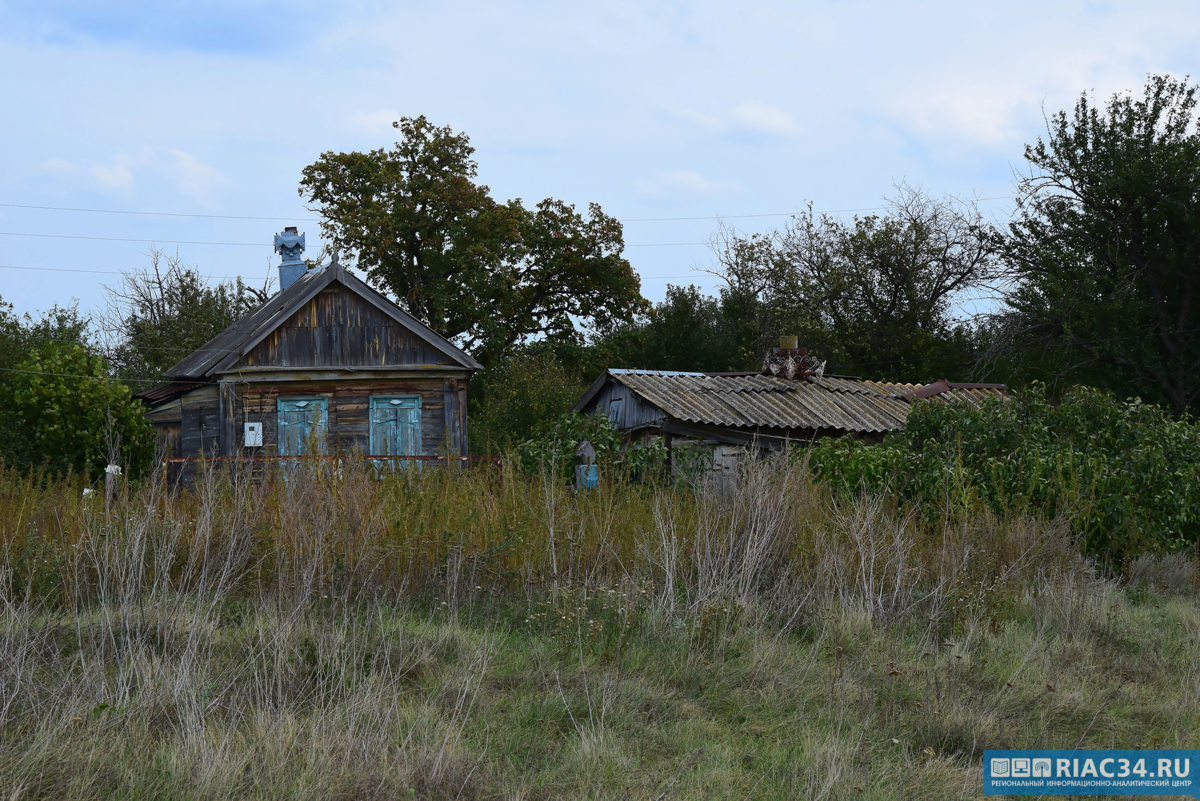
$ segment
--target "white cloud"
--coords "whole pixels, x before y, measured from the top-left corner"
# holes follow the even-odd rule
[[[736,106],[729,114],[730,121],[737,127],[752,133],[787,137],[796,136],[802,133],[802,129],[786,111],[775,106],[756,102],[747,102]]]
[[[171,158],[164,166],[165,171],[172,176],[181,191],[209,206],[215,205],[211,194],[214,189],[230,183],[229,179],[213,167],[202,163],[193,155],[177,149],[168,151]]]
[[[123,159],[118,158],[112,165],[94,165],[90,170],[91,175],[102,185],[109,188],[126,188],[132,185],[134,181],[133,173],[128,163],[123,163]]]
[[[671,193],[682,194],[712,194],[738,191],[742,188],[735,183],[726,183],[708,180],[697,172],[688,170],[666,171],[656,170],[651,178],[638,178],[636,184],[639,192],[649,195],[659,195]]]
[[[358,132],[370,135],[376,135],[393,130],[392,123],[400,119],[401,113],[386,109],[381,109],[373,111],[352,113],[346,120],[347,125]]]
[[[43,167],[47,172],[62,173],[68,173],[73,172],[77,169],[75,165],[69,161],[58,159],[50,159],[43,162]]]
[[[782,137],[795,137],[805,132],[788,112],[777,106],[753,101],[741,103],[715,115],[702,112],[692,109],[682,109],[675,112],[678,116],[708,131],[719,134],[751,134],[757,136]]]

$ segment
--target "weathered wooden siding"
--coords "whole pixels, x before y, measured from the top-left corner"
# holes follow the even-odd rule
[[[328,401],[328,428],[327,453],[369,452],[369,396],[419,395],[421,400],[422,451],[424,455],[435,456],[446,452],[466,454],[465,381],[439,377],[379,380],[293,381],[279,384],[259,383],[238,383],[231,385],[235,395],[231,423],[225,429],[231,431],[233,440],[227,456],[276,455],[278,450],[277,404],[278,398],[325,397]],[[182,397],[183,435],[177,455],[190,457],[220,454],[219,385],[213,384]],[[263,422],[263,447],[243,447],[245,422]],[[447,419],[446,399],[451,398],[450,420]]]
[[[181,408],[181,419],[180,456],[218,455],[220,425],[219,424],[218,387],[213,384],[196,389],[180,398]]]
[[[324,290],[258,344],[241,361],[237,367],[263,366],[297,368],[330,367],[355,367],[450,364],[449,358],[431,347],[420,338],[356,294],[337,284]]]
[[[594,414],[598,412],[608,417],[618,429],[628,430],[661,421],[665,416],[660,408],[643,400],[624,385],[611,380],[597,394],[583,411],[587,414]],[[614,418],[613,401],[621,401],[621,411]]]

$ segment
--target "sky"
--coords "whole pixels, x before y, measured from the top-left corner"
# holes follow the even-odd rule
[[[625,223],[626,254],[642,278],[644,296],[659,301],[668,283],[717,288],[708,243],[722,221],[745,232],[773,230],[804,205],[846,217],[875,211],[901,181],[938,195],[975,198],[990,220],[1007,219],[1024,146],[1045,132],[1045,114],[1069,108],[1084,91],[1103,101],[1116,92],[1140,91],[1149,72],[1200,76],[1200,6],[1192,2],[880,2],[876,1],[515,3],[449,2],[124,2],[0,2],[0,298],[26,313],[76,301],[84,312],[97,310],[121,272],[145,266],[152,246],[177,255],[216,280],[239,275],[260,284],[278,262],[271,235],[290,224],[306,232],[310,257],[320,249],[318,223],[297,192],[300,171],[324,152],[388,148],[395,140],[392,120],[420,114],[471,136],[482,179],[498,200],[560,198],[583,209],[592,201]]]

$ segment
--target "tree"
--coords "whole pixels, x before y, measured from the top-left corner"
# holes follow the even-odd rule
[[[521,349],[504,357],[491,365],[473,382],[469,400],[471,407],[471,446],[478,453],[504,451],[532,437],[569,410],[582,395],[586,387],[579,379],[578,373],[564,366],[552,351],[545,347],[535,346]]]
[[[831,371],[843,369],[871,377],[919,376],[924,380],[960,372],[971,353],[971,330],[954,317],[954,304],[965,292],[983,287],[996,277],[996,235],[972,204],[932,198],[902,185],[897,196],[888,201],[888,214],[857,217],[850,223],[808,210],[795,216],[784,230],[773,235],[738,236],[724,229],[716,244],[722,278],[722,305],[728,318],[742,320],[741,347],[761,355],[782,335],[795,335],[820,358],[828,359]]]
[[[443,336],[458,339],[485,364],[499,359],[519,343],[537,337],[580,339],[578,327],[602,323],[610,318],[627,319],[643,305],[638,278],[621,253],[624,247],[621,224],[591,203],[586,217],[564,202],[547,198],[530,211],[517,198],[501,205],[492,198],[488,187],[476,182],[477,167],[467,135],[434,125],[422,116],[393,123],[402,136],[393,149],[345,153],[327,152],[304,170],[299,193],[320,209],[323,233],[340,249],[352,253],[372,283],[392,293],[403,307]]]
[[[588,361],[593,373],[607,366],[657,370],[718,372],[744,369],[746,362],[738,341],[739,320],[731,319],[719,298],[704,295],[694,284],[684,287],[668,285],[664,300],[633,321],[602,330],[592,344],[593,356]]]
[[[1149,77],[1141,99],[1115,94],[1102,112],[1085,94],[1077,102],[1071,115],[1061,111],[1049,119],[1047,137],[1024,149],[1031,172],[1019,182],[1018,216],[1011,224],[1003,254],[1016,282],[1007,300],[1007,314],[993,353],[1019,358],[1027,373],[1054,381],[1068,378],[1126,394],[1135,391],[1182,414],[1200,398],[1200,325],[1195,308],[1200,287],[1200,134],[1195,121],[1197,87],[1162,76]]]
[[[108,289],[108,307],[101,324],[113,342],[108,357],[121,377],[149,381],[159,380],[165,370],[201,346],[242,316],[266,300],[268,287],[258,291],[247,286],[240,280],[210,286],[197,269],[184,263],[178,256],[168,257],[160,250],[151,250],[149,267],[124,275],[120,287]]]
[[[101,474],[110,458],[117,457],[136,474],[148,464],[153,448],[153,436],[140,402],[133,399],[128,385],[110,377],[103,359],[77,344],[47,341],[35,347],[30,356],[12,371],[12,377],[0,387],[0,404],[21,437],[7,442],[6,456],[29,466],[46,465],[56,471],[74,470],[95,477]]]

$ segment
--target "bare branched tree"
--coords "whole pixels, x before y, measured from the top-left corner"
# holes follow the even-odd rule
[[[158,248],[148,252],[148,266],[124,275],[118,287],[107,287],[107,305],[99,318],[104,346],[110,360],[121,374],[127,377],[157,379],[168,368],[205,343],[234,321],[266,300],[271,290],[270,278],[265,280],[261,289],[251,287],[239,279],[214,285],[193,266],[186,264],[177,253],[171,257]]]

